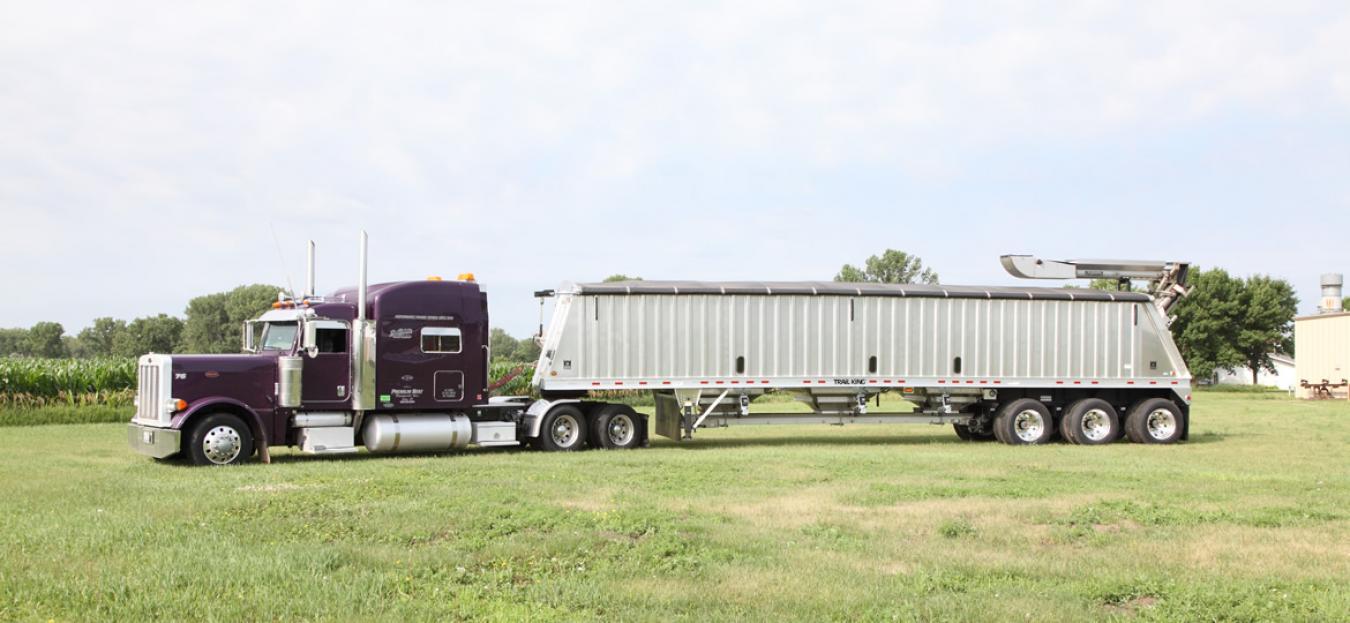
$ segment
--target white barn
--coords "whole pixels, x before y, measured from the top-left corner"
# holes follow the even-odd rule
[[[1295,389],[1298,385],[1295,359],[1284,354],[1275,354],[1270,357],[1275,368],[1274,374],[1264,369],[1259,371],[1256,384],[1264,386],[1270,386],[1289,391]],[[1216,374],[1216,383],[1224,385],[1252,385],[1252,376],[1250,368],[1240,367],[1231,371],[1219,370]]]

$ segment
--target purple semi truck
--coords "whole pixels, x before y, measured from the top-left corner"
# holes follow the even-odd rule
[[[1004,267],[1021,278],[1152,278],[1155,295],[1125,291],[813,282],[638,282],[571,284],[535,294],[557,299],[531,383],[538,397],[490,397],[488,300],[471,276],[366,285],[366,237],[362,234],[358,286],[315,296],[312,242],[305,296],[286,298],[244,326],[242,355],[144,355],[139,361],[136,412],[127,431],[132,449],[158,459],[181,455],[199,465],[240,463],[256,455],[268,463],[272,446],[297,446],[305,453],[434,452],[467,447],[531,445],[541,450],[620,449],[647,445],[648,419],[628,406],[596,400],[594,391],[651,391],[655,432],[679,442],[701,429],[745,424],[906,422],[952,425],[961,439],[1037,445],[1060,437],[1075,444],[1102,445],[1126,437],[1138,443],[1170,443],[1187,438],[1191,377],[1168,331],[1167,309],[1185,290],[1186,263],[1083,260],[1060,262],[1005,255]],[[753,399],[771,392],[790,394],[810,412],[752,413]],[[914,406],[911,411],[877,412],[885,392],[893,392]]]

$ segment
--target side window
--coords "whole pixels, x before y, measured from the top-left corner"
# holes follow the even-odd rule
[[[443,327],[424,327],[421,331],[421,350],[425,353],[460,353],[462,347],[461,332],[459,328]]]
[[[331,328],[319,328],[316,332],[316,341],[319,353],[346,353],[348,342],[348,331],[345,329]]]

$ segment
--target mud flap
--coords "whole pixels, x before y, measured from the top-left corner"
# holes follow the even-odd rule
[[[673,393],[655,392],[655,406],[656,434],[677,441],[683,440],[684,414],[680,404]]]

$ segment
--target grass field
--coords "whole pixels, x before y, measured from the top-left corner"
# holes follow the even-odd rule
[[[1259,395],[1200,393],[1194,410],[1191,442],[1177,446],[1021,447],[959,442],[949,429],[925,426],[751,427],[707,432],[685,447],[658,440],[649,450],[561,455],[522,451],[471,451],[445,456],[320,458],[280,451],[271,465],[205,469],[158,463],[129,453],[121,424],[18,427],[0,430],[0,620],[262,619],[523,619],[705,620],[714,619],[851,620],[1350,620],[1350,403],[1304,402]]]

